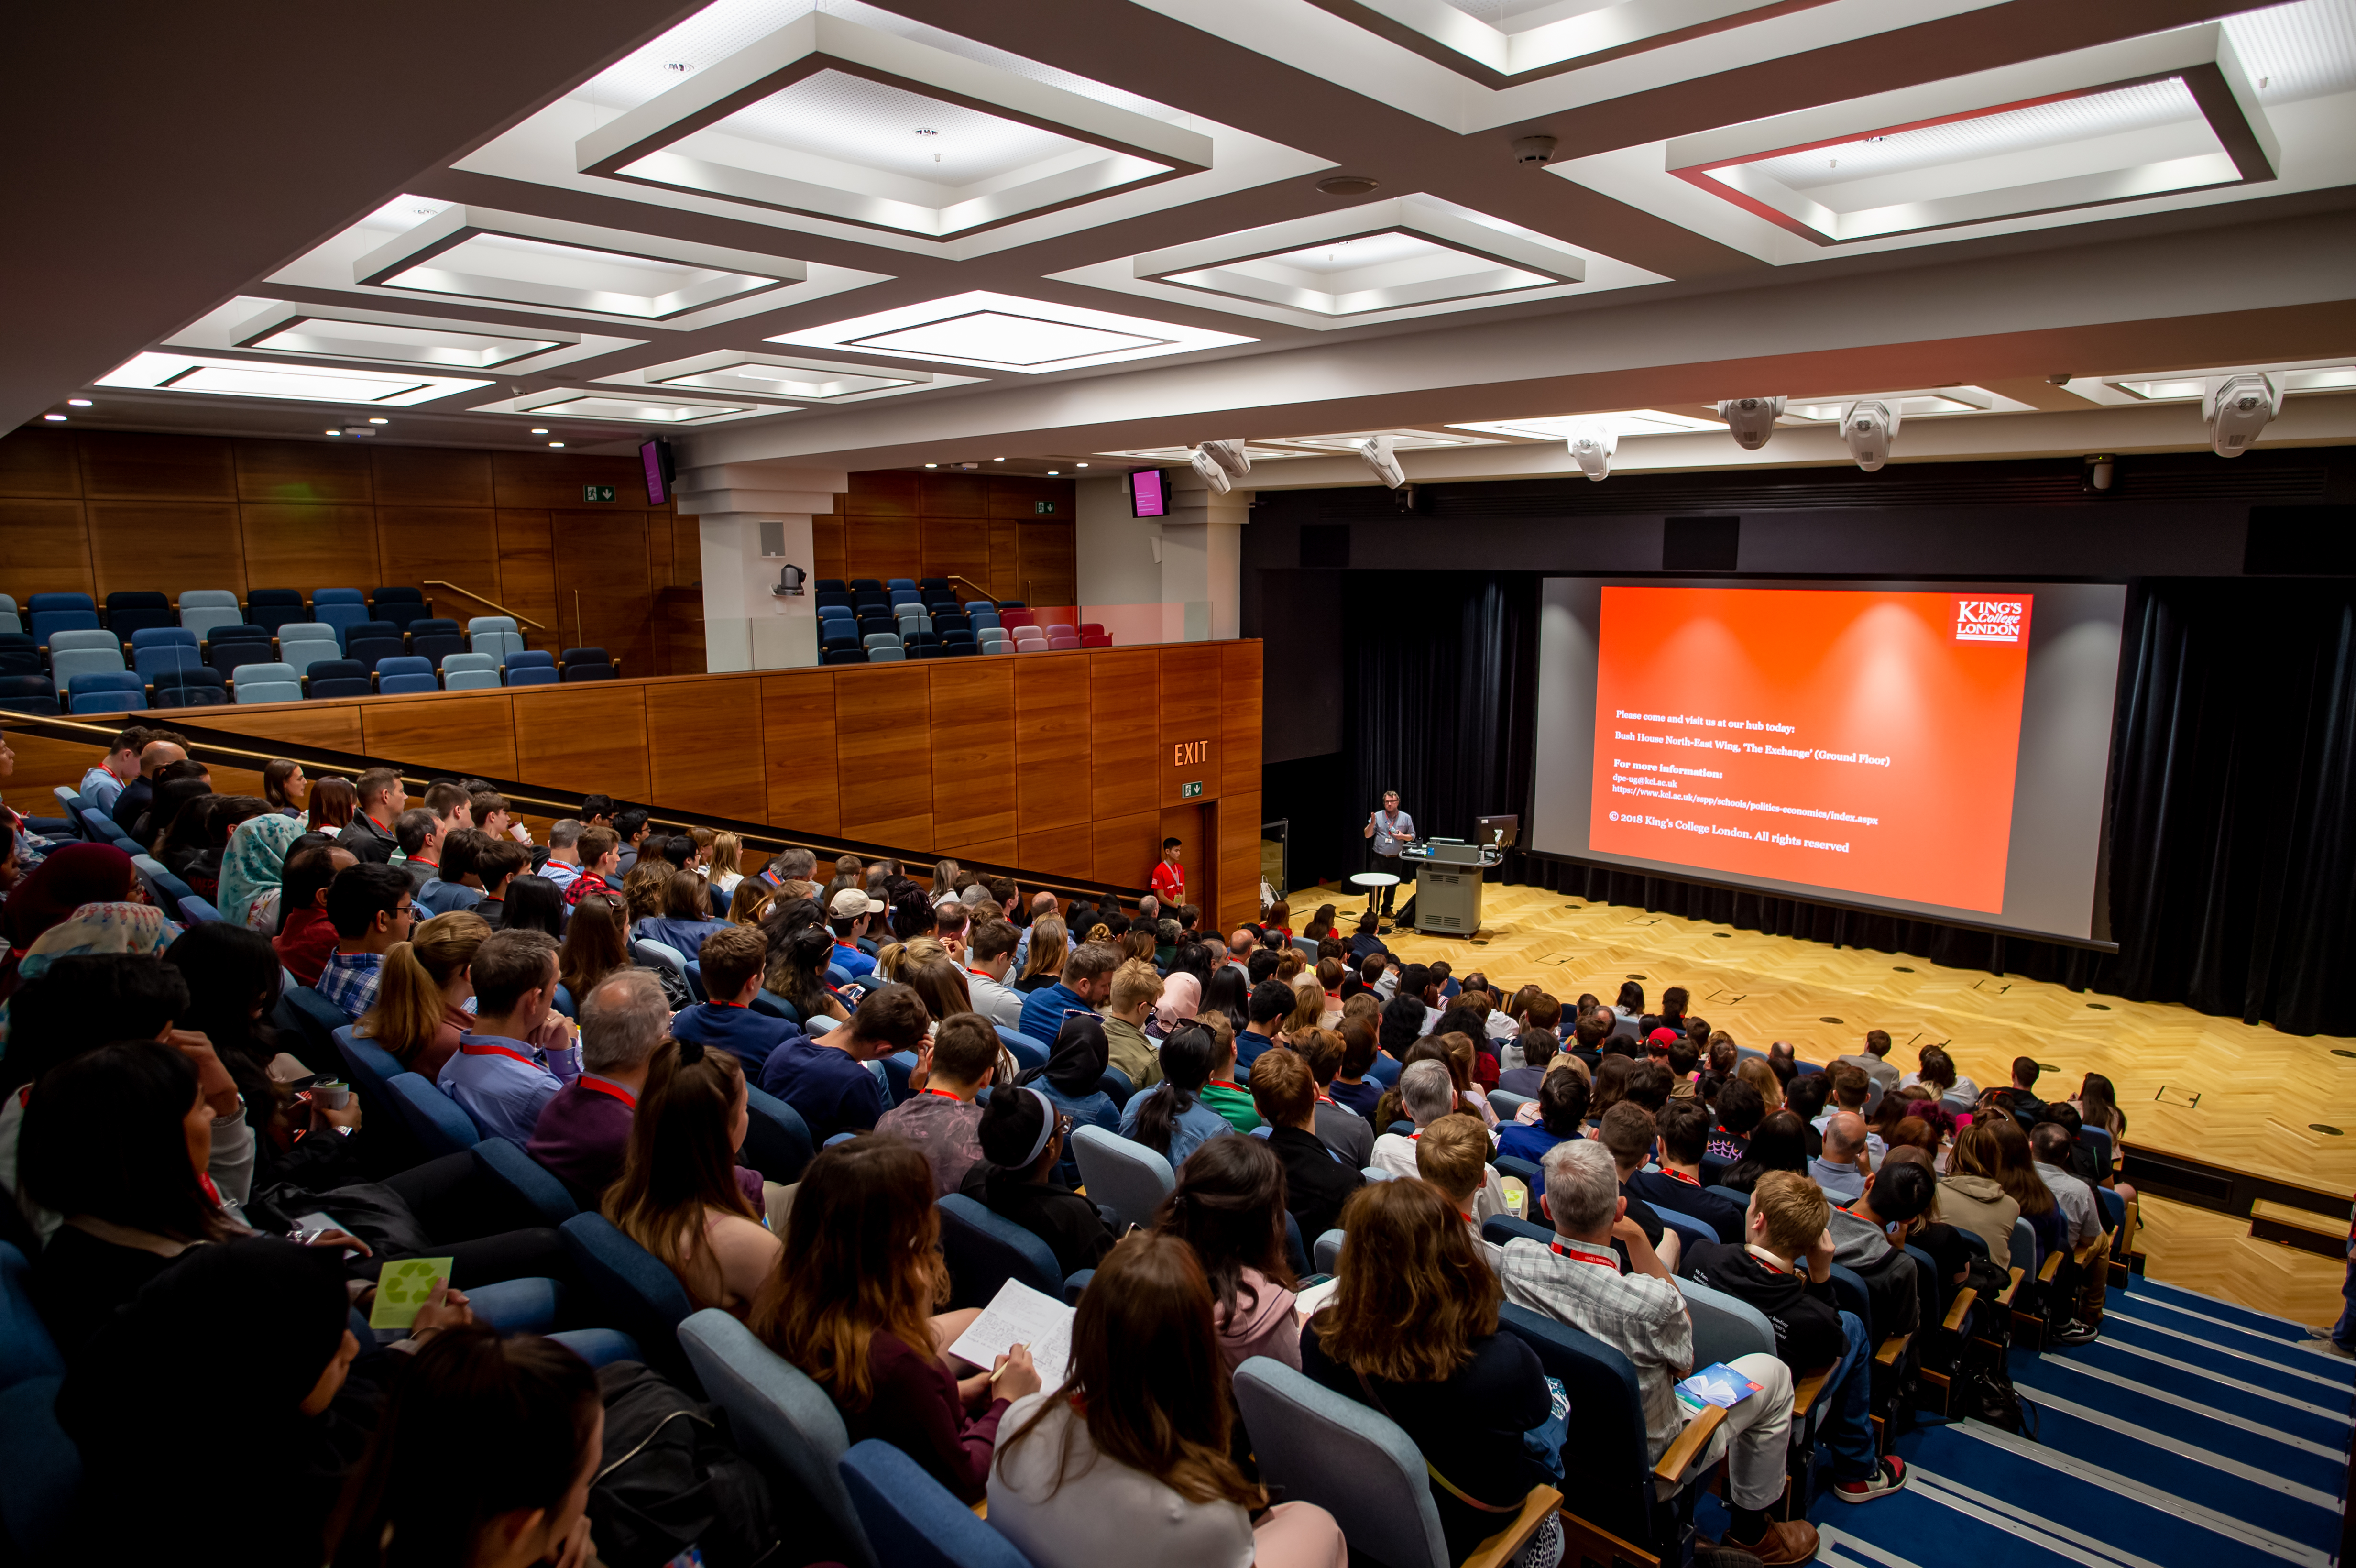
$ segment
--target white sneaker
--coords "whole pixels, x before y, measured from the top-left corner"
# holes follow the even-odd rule
[[[2313,1350],[2319,1350],[2347,1359],[2356,1359],[2356,1351],[2340,1346],[2329,1337],[2329,1331],[2314,1331],[2316,1337],[2301,1342],[2299,1348]]]

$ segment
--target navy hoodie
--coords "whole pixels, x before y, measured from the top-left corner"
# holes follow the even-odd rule
[[[1683,1273],[1696,1283],[1750,1303],[1762,1311],[1774,1329],[1778,1357],[1798,1376],[1834,1365],[1847,1349],[1847,1342],[1831,1282],[1817,1285],[1808,1280],[1804,1261],[1796,1262],[1793,1272],[1777,1272],[1742,1246],[1705,1242],[1690,1249]]]

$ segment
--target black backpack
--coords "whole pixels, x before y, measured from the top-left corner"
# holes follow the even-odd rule
[[[599,1555],[608,1568],[662,1568],[691,1547],[699,1548],[706,1568],[755,1568],[781,1561],[766,1485],[755,1467],[732,1446],[722,1412],[699,1402],[640,1362],[616,1362],[598,1370],[605,1413],[603,1461],[587,1504]]]

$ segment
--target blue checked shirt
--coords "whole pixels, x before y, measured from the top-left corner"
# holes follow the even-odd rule
[[[380,983],[382,955],[363,952],[350,954],[336,953],[329,957],[315,989],[356,1021],[373,1005]]]

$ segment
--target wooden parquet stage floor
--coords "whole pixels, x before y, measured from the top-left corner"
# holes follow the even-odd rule
[[[2050,1069],[2039,1087],[2049,1095],[2072,1095],[2084,1071],[2110,1077],[2129,1123],[2126,1142],[2339,1195],[2356,1190],[2356,1059],[2333,1054],[2356,1043],[2329,1036],[2303,1038],[2191,1011],[1940,966],[1921,958],[1821,944],[1582,900],[1533,887],[1491,884],[1483,889],[1483,928],[1474,940],[1398,932],[1385,939],[1403,959],[1445,958],[1459,973],[1477,968],[1508,989],[1534,981],[1568,1004],[1585,991],[1610,1000],[1624,979],[1640,974],[1650,1002],[1673,984],[1690,990],[1693,1013],[1755,1048],[1788,1039],[1804,1058],[1821,1061],[1859,1050],[1867,1029],[1886,1028],[1895,1043],[1891,1059],[1909,1071],[1922,1045],[1944,1045],[1963,1072],[1983,1087],[2007,1082],[2014,1057],[2030,1055]],[[2343,1268],[2331,1260],[2248,1237],[2245,1221],[2153,1199],[2141,1243],[2154,1277],[2304,1322],[2329,1322],[2339,1315]],[[1321,901],[1362,910],[1364,896],[1331,887],[1290,894],[1298,923]],[[2344,1126],[2345,1137],[2310,1131],[2311,1122]]]

